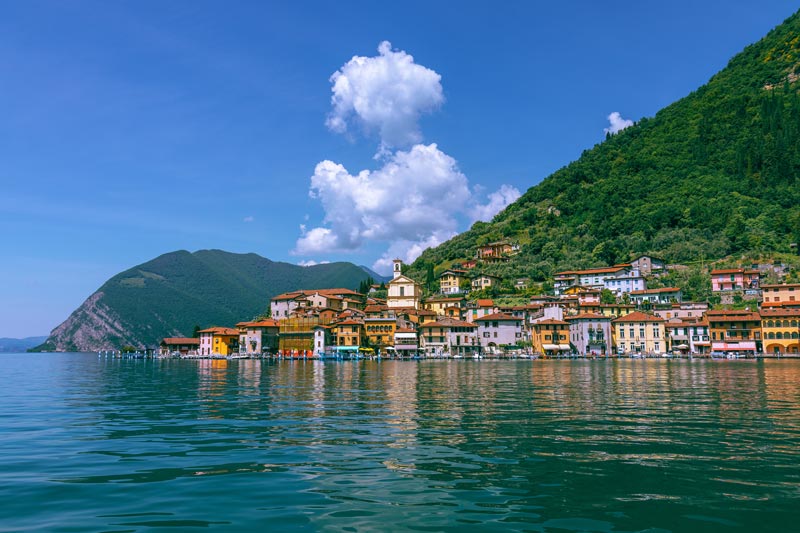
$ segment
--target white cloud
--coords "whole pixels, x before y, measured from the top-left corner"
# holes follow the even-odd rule
[[[312,260],[303,260],[305,261],[301,261],[297,262],[298,266],[307,267],[324,264],[328,264],[330,262],[324,260],[319,262]]]
[[[519,190],[512,186],[506,185],[502,185],[500,189],[489,195],[487,204],[475,204],[471,214],[473,222],[478,221],[491,221],[494,217],[497,214],[519,198],[521,194]]]
[[[383,167],[373,171],[365,170],[351,175],[344,166],[327,160],[318,164],[311,179],[310,197],[320,199],[325,212],[324,221],[327,227],[301,228],[303,233],[296,246],[295,253],[303,255],[359,250],[366,241],[424,241],[436,234],[452,234],[459,224],[455,216],[467,206],[471,197],[466,177],[459,170],[455,160],[432,145],[414,145],[409,151],[398,151],[385,161]]]
[[[436,110],[444,101],[440,75],[434,71],[415,63],[412,56],[403,51],[393,51],[388,41],[384,41],[378,46],[379,56],[373,57],[355,56],[330,77],[333,94],[331,100],[333,108],[325,123],[333,132],[346,133],[350,123],[360,124],[367,132],[377,131],[381,141],[380,155],[388,156],[387,147],[405,147],[421,141],[422,136],[418,126],[420,115]]]
[[[607,134],[615,134],[624,129],[633,125],[635,123],[631,120],[627,119],[623,119],[619,112],[612,112],[607,118],[609,121],[610,125],[608,128],[604,128],[604,132]]]
[[[247,216],[243,218],[243,222],[248,223],[250,223],[254,221],[256,219],[252,216]]]
[[[320,200],[325,211],[324,226],[309,229],[301,224],[301,235],[293,252],[299,255],[313,255],[355,251],[372,242],[389,242],[389,249],[373,266],[379,272],[389,272],[392,258],[399,257],[408,262],[413,261],[428,247],[438,245],[456,234],[459,226],[458,215],[476,218],[493,216],[520,195],[518,189],[505,185],[490,195],[485,206],[478,203],[477,194],[470,191],[467,178],[459,169],[455,160],[438,149],[436,144],[413,146],[410,150],[395,152],[376,171],[364,170],[352,175],[343,165],[327,160],[319,163],[311,180],[310,196]]]

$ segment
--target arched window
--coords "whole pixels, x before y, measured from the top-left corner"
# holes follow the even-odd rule
[[[767,335],[768,340],[769,339],[773,339],[775,338],[775,334],[773,332],[769,332]]]
[[[798,339],[798,332],[792,332],[791,334],[791,338],[794,339]]]
[[[776,333],[776,339],[780,340],[783,339],[783,333],[779,331],[779,332]]]
[[[767,327],[774,327],[774,322],[772,320],[768,320],[766,324]]]

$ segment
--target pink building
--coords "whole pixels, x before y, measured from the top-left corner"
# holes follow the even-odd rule
[[[734,269],[720,269],[711,271],[712,291],[714,292],[755,289],[759,289],[760,274],[758,270]]]

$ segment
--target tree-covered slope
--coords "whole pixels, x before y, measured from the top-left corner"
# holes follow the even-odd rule
[[[488,223],[477,223],[468,231],[435,248],[427,250],[409,269],[409,274],[423,280],[426,268],[473,257],[477,245],[501,239],[515,240],[522,249],[509,263],[484,267],[490,273],[546,279],[554,270],[610,264],[629,259],[633,254],[648,253],[676,262],[719,258],[735,253],[788,252],[790,243],[800,242],[800,17],[800,11],[732,59],[727,67],[690,95],[584,152],[580,158],[543,180]]]
[[[235,254],[217,250],[204,250],[193,253],[182,251],[168,253],[123,272],[110,279],[92,295],[63,323],[56,328],[39,350],[94,350],[114,348],[130,345],[138,347],[153,346],[166,336],[191,336],[195,327],[231,326],[240,321],[249,319],[267,310],[271,296],[296,289],[342,287],[354,289],[369,276],[362,268],[349,263],[334,263],[305,267],[269,260],[254,254]]]

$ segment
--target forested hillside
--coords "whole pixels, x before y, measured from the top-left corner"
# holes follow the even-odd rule
[[[541,280],[562,269],[614,264],[642,253],[653,254],[674,263],[723,258],[731,254],[789,252],[791,243],[800,242],[800,15],[796,13],[768,35],[733,58],[726,67],[695,92],[584,152],[579,159],[541,181],[489,223],[477,223],[468,231],[435,248],[425,251],[407,272],[423,280],[427,269],[474,257],[477,245],[504,239],[520,244],[520,252],[505,264],[483,265],[483,272]]]
[[[349,263],[334,263],[305,267],[269,260],[254,254],[235,254],[217,250],[203,250],[193,253],[179,251],[166,254],[114,276],[95,292],[63,323],[54,330],[39,350],[92,350],[118,348],[127,345],[138,347],[153,346],[166,336],[192,336],[195,327],[232,326],[239,321],[248,320],[267,310],[271,296],[296,289],[341,287],[354,289],[369,276],[362,268]]]

